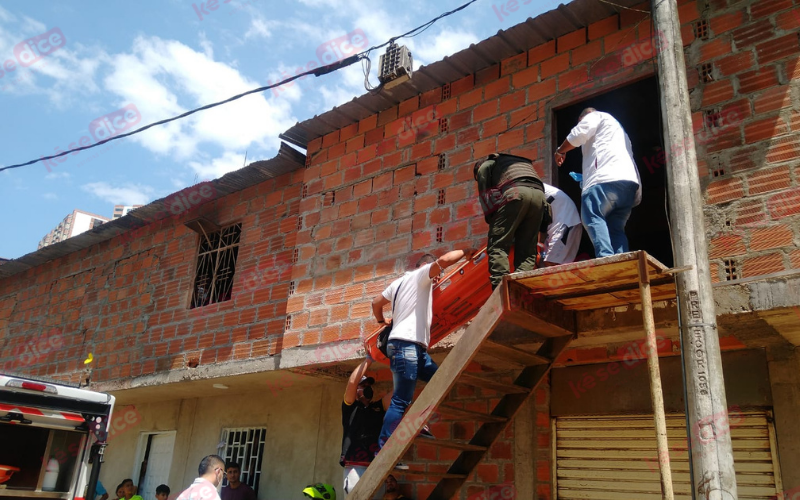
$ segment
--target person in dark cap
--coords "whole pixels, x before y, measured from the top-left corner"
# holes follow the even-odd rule
[[[342,450],[339,464],[344,467],[343,480],[343,489],[346,496],[351,492],[379,449],[378,440],[386,411],[390,404],[393,393],[389,392],[380,398],[376,399],[372,387],[375,382],[374,378],[365,375],[373,361],[368,354],[366,359],[352,372],[347,384],[342,405],[342,423],[343,429]]]
[[[513,244],[515,272],[534,270],[536,266],[538,235],[541,229],[544,213],[550,214],[544,191],[544,185],[534,169],[530,159],[512,155],[494,153],[484,160],[477,162],[474,167],[474,177],[478,185],[479,197],[486,221],[489,225],[487,249],[490,279],[493,290],[501,283],[503,276],[510,272],[508,254]]]

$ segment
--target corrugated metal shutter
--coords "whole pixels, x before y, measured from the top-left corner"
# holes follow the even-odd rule
[[[558,417],[555,424],[556,469],[555,487],[558,500],[640,500],[661,500],[656,441],[652,416],[619,415],[596,417]],[[768,499],[775,496],[781,486],[774,454],[774,434],[765,412],[730,413],[731,431],[739,499]],[[667,426],[675,499],[690,499],[690,480],[684,415],[667,415]]]

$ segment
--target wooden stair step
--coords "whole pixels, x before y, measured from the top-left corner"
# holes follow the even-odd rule
[[[512,347],[486,340],[482,345],[479,352],[499,359],[506,360],[525,366],[530,366],[548,364],[553,361],[543,356],[528,352]]]
[[[458,382],[477,387],[491,390],[505,394],[522,394],[529,393],[530,389],[513,384],[497,382],[466,373],[462,373],[458,379]]]
[[[437,412],[442,415],[452,416],[461,419],[488,422],[494,422],[501,423],[509,420],[505,417],[467,410],[446,405],[441,405],[437,408]]]
[[[393,469],[392,474],[396,476],[400,475],[402,476],[406,475],[417,476],[432,477],[444,479],[465,479],[469,476],[465,474],[455,474],[444,472],[434,472],[409,469],[411,470],[401,470]]]
[[[466,451],[485,451],[489,448],[482,446],[474,445],[464,441],[441,439],[434,439],[418,436],[415,440],[415,444],[422,444]]]

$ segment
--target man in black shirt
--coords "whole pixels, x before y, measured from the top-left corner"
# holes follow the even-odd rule
[[[373,401],[374,395],[372,387],[375,379],[364,375],[373,361],[369,356],[353,371],[348,381],[342,405],[342,421],[343,429],[342,452],[339,463],[344,467],[344,484],[343,488],[346,495],[351,492],[379,449],[378,440],[383,423],[384,416],[393,395],[391,391],[379,399]]]

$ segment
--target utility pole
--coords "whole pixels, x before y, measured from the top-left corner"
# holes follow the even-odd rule
[[[681,347],[683,351],[689,427],[689,435],[693,476],[692,497],[704,500],[738,500],[735,475],[714,301],[711,282],[701,194],[698,176],[684,55],[676,0],[658,0],[651,3],[658,48],[658,75],[663,115],[663,125],[667,156],[667,183],[675,266],[681,269],[691,265],[691,269],[676,274],[678,301],[681,319]]]

